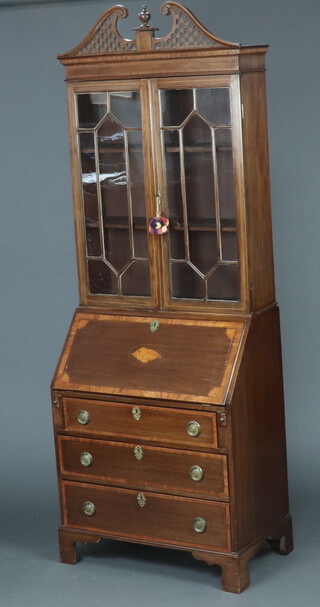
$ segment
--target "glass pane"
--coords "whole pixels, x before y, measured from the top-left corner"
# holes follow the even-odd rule
[[[99,257],[101,254],[101,248],[100,235],[99,230],[95,227],[88,227],[88,225],[87,224],[86,231],[86,232],[87,255],[93,257]]]
[[[119,274],[129,262],[131,257],[129,234],[129,230],[124,228],[124,227],[121,223],[117,224],[118,223],[105,222],[104,239],[105,251],[106,259],[110,262],[112,266]]]
[[[101,248],[99,228],[99,215],[96,176],[96,169],[94,151],[94,136],[90,133],[82,133],[80,136],[80,147],[82,174],[83,196],[86,234],[87,255],[91,256],[101,256]]]
[[[86,225],[91,225],[91,227],[98,227],[99,218],[98,205],[97,194],[97,190],[96,183],[90,184],[83,183],[84,200],[85,212]]]
[[[221,264],[208,280],[208,300],[231,300],[235,301],[239,300],[240,291],[239,288],[238,264],[226,265]]]
[[[193,90],[187,90],[162,90],[160,93],[162,116],[162,126],[177,126],[181,125],[193,110]]]
[[[81,159],[82,177],[82,181],[85,185],[89,184],[96,183],[96,169],[95,158],[94,141],[94,137],[93,133],[81,133],[79,137],[80,145]]]
[[[132,127],[141,128],[141,120],[140,97],[139,92],[123,91],[125,92],[114,92],[110,93],[111,109],[112,114],[126,127]]]
[[[148,245],[146,221],[144,182],[144,164],[142,142],[142,135],[141,131],[128,131],[129,166],[130,168],[130,185],[131,203],[133,218],[133,236],[134,256],[148,258]]]
[[[196,114],[188,123],[183,131],[185,174],[185,183],[189,222],[201,222],[215,219],[214,189],[214,170],[212,152],[212,135],[210,127]]]
[[[167,201],[171,222],[171,226],[177,223],[181,224],[183,221],[183,210],[181,186],[180,149],[179,134],[177,130],[173,131],[173,130],[163,132],[163,143],[165,155],[166,180],[167,190]]]
[[[173,260],[185,259],[186,255],[185,248],[184,229],[178,229],[177,227],[173,228],[171,224],[170,235],[170,258]]]
[[[190,260],[204,275],[216,264],[218,255],[216,234],[213,230],[216,220],[214,188],[215,188],[212,139],[213,135],[212,129],[208,125],[200,116],[194,115],[183,129],[185,176],[186,198],[189,233],[189,248]],[[208,231],[211,226],[211,232]]]
[[[220,216],[222,221],[225,219],[233,220],[233,227],[235,227],[236,210],[235,201],[234,178],[233,156],[232,147],[232,136],[231,129],[221,129],[216,129],[215,134],[217,161],[217,165],[219,189]]]
[[[222,248],[222,259],[226,261],[238,261],[238,250],[237,235],[234,229],[222,228],[221,234]]]
[[[139,296],[150,296],[151,292],[150,279],[150,275],[149,264],[144,261],[134,261],[125,272],[122,277],[122,291],[124,295]]]
[[[170,230],[168,235],[170,244],[170,255],[171,259],[185,259],[186,254],[185,252],[183,227],[184,219],[184,212],[182,199],[181,182],[180,151],[179,130],[169,130],[163,132],[163,146],[165,158],[166,182],[167,189],[166,190],[168,212],[170,219]]]
[[[125,152],[125,139],[124,132],[117,121],[109,114],[101,125],[98,131],[99,161],[102,205],[105,254],[106,258],[119,273],[131,259],[131,251],[128,224],[128,212],[127,179]]]
[[[176,298],[204,299],[204,283],[200,276],[196,273],[194,269],[186,263],[176,262],[171,262],[172,296]]]
[[[227,126],[231,124],[230,101],[229,88],[216,88],[214,89],[197,89],[196,96],[197,108],[201,115],[203,115],[213,126],[223,125]]]
[[[107,112],[106,97],[106,93],[92,93],[88,94],[77,94],[78,116],[78,122],[79,128],[94,128]]]
[[[202,274],[206,274],[214,267],[218,260],[218,255],[216,239],[216,231],[203,231],[196,230],[192,231],[189,231],[189,237],[190,259],[194,266],[200,270]]]
[[[104,262],[100,260],[92,260],[92,259],[88,261],[89,285],[90,285],[89,292],[92,294],[116,294],[118,291],[118,286],[116,276]]]

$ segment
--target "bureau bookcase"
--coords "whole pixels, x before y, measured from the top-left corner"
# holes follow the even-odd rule
[[[292,550],[292,534],[288,500],[279,312],[275,299],[269,181],[264,60],[267,46],[242,46],[219,39],[200,24],[190,11],[175,2],[166,2],[159,10],[172,21],[169,33],[159,38],[146,7],[142,8],[133,39],[125,39],[118,33],[118,20],[128,16],[123,6],[108,8],[80,45],[59,58],[66,68],[76,240],[80,299],[51,385],[62,521],[59,533],[62,562],[76,563],[76,545],[107,538],[191,551],[195,558],[222,567],[222,589],[239,593],[249,584],[248,563],[266,540],[283,555]]]

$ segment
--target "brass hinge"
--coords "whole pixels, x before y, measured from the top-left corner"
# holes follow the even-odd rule
[[[227,417],[225,412],[220,412],[222,413],[218,413],[218,421],[220,426],[226,426],[227,424]]]
[[[242,121],[244,118],[244,106],[242,102],[241,104],[241,111]]]
[[[52,402],[53,406],[59,409],[61,405],[62,399],[61,395],[55,394],[53,394],[53,398]]]

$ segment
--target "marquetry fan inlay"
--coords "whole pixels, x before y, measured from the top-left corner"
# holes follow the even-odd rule
[[[159,358],[161,358],[161,355],[156,351],[150,348],[145,347],[141,347],[136,350],[131,353],[131,354],[135,359],[144,364],[151,362]]]

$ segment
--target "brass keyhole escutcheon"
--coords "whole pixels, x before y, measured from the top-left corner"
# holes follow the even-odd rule
[[[96,508],[95,507],[94,503],[90,501],[87,501],[83,503],[83,508],[82,506],[83,511],[86,516],[93,516],[95,513]]]
[[[207,525],[205,519],[201,517],[196,517],[194,520],[193,526],[194,530],[198,533],[203,533],[206,531]]]
[[[143,450],[141,446],[137,445],[134,449],[134,454],[137,460],[140,461],[143,457]]]
[[[143,493],[139,493],[137,496],[137,501],[140,507],[142,508],[146,505],[147,499]]]
[[[134,406],[132,409],[132,414],[135,420],[137,420],[137,421],[141,419],[142,414],[141,410],[138,406]]]
[[[154,320],[150,322],[150,331],[153,333],[157,331],[160,325],[160,324],[159,320]]]

